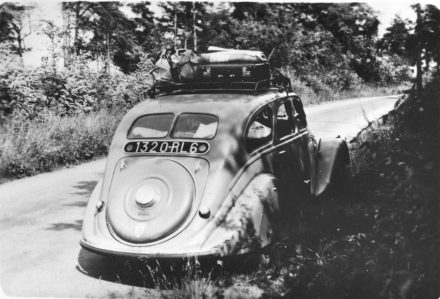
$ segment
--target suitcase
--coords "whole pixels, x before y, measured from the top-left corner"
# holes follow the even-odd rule
[[[158,89],[173,89],[170,85],[182,86],[182,83],[186,88],[195,89],[209,89],[228,88],[251,89],[256,89],[270,86],[271,70],[270,65],[263,53],[258,51],[226,49],[212,51],[207,53],[197,54],[191,50],[187,50],[180,54],[174,69],[170,69],[170,74],[175,71],[177,79],[172,82],[165,80],[159,80]]]
[[[196,77],[196,81],[203,82],[257,82],[270,79],[270,67],[268,63],[222,63],[220,64],[209,64],[199,65],[198,70]]]

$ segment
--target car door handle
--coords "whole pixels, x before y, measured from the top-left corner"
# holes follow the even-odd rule
[[[286,150],[282,150],[278,152],[279,155],[283,155],[287,153],[287,151]]]

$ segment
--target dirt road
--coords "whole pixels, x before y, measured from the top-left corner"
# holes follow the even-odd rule
[[[81,250],[78,242],[80,237],[83,213],[89,196],[96,183],[102,176],[106,159],[102,159],[74,167],[6,183],[0,185],[0,230],[1,234],[0,245],[0,277],[1,287],[6,294],[12,296],[51,297],[107,297],[111,295],[119,296],[146,291],[122,281],[107,266],[104,258]],[[305,108],[311,130],[318,137],[342,135],[350,139],[371,121],[390,111],[397,100],[397,96],[390,96],[339,101]],[[158,295],[157,290],[147,290],[149,298]]]

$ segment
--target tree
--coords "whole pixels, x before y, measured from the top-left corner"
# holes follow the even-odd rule
[[[393,21],[392,25],[389,27],[378,45],[380,49],[385,50],[390,54],[396,54],[408,61],[412,65],[416,65],[417,72],[416,83],[418,90],[422,90],[422,79],[423,73],[428,71],[431,60],[437,62],[437,69],[439,69],[440,57],[440,10],[436,7],[432,5],[427,5],[424,7],[418,4],[412,6],[417,15],[416,23],[414,24],[407,20],[403,20],[397,16]],[[423,70],[423,60],[426,64]]]
[[[339,41],[343,53],[349,57],[351,66],[361,78],[368,82],[379,80],[378,71],[377,54],[375,46],[375,40],[379,22],[375,13],[368,5],[360,3],[343,3],[339,4],[328,4],[306,5],[306,14],[310,14],[310,21],[305,24],[312,27],[314,23],[321,25],[326,30],[330,31],[335,38]]]
[[[265,21],[270,15],[269,9],[269,5],[265,3],[247,2],[233,2],[234,9],[232,13],[232,17],[236,19],[241,21],[246,20],[252,20],[256,21],[260,20]]]
[[[163,15],[158,19],[161,32],[163,32],[165,37],[164,43],[170,43],[165,40],[170,38],[176,48],[195,48],[199,39],[204,40],[208,33],[208,28],[202,20],[204,20],[207,14],[206,10],[209,4],[202,2],[165,2],[159,4],[163,11]]]
[[[50,40],[50,44],[49,49],[51,57],[52,68],[54,75],[56,72],[56,64],[58,55],[58,51],[59,45],[61,41],[62,36],[62,32],[60,28],[55,25],[52,21],[44,20],[43,19],[40,23],[40,29],[41,33],[47,36]]]
[[[0,42],[9,41],[13,43],[11,48],[12,52],[17,54],[20,58],[21,63],[23,63],[23,53],[28,50],[24,43],[24,39],[32,33],[31,29],[32,27],[30,23],[29,11],[32,7],[28,5],[17,4],[11,3],[5,3],[0,6]]]
[[[91,12],[92,3],[86,2],[79,2],[62,2],[63,21],[64,25],[63,24],[64,46],[63,44],[64,52],[64,62],[65,66],[69,66],[76,56],[80,54],[81,50],[81,41],[80,32],[83,26],[84,26],[83,22]]]
[[[110,73],[110,65],[112,61],[122,68],[125,72],[129,71],[130,65],[128,57],[133,56],[133,50],[136,45],[134,41],[134,32],[135,24],[125,16],[119,8],[121,4],[114,2],[78,2],[64,5],[63,9],[67,10],[73,13],[74,17],[74,48],[77,55],[82,52],[89,53],[94,59],[103,58],[104,62],[104,72]]]
[[[437,64],[437,70],[440,70],[440,10],[436,6],[432,5],[426,5],[426,6],[422,13],[423,39],[422,43],[424,44],[425,52],[425,61],[426,69],[428,69],[430,60],[434,60]]]
[[[136,39],[136,43],[146,52],[157,51],[157,44],[160,44],[160,40],[158,40],[158,36],[156,33],[156,27],[154,23],[154,14],[149,7],[151,2],[138,2],[130,4],[131,11],[137,15],[133,18],[134,26],[134,35]]]
[[[409,31],[409,26],[410,24],[408,20],[403,20],[400,16],[396,15],[392,22],[391,26],[388,27],[381,40],[379,41],[378,46],[381,50],[386,50],[387,53],[391,54],[395,54],[399,56],[407,58],[408,54],[406,47],[406,42],[410,34]]]

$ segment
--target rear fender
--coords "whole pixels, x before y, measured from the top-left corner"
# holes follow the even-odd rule
[[[218,248],[222,255],[230,255],[246,253],[250,251],[254,251],[267,246],[272,242],[274,226],[279,218],[279,208],[278,195],[276,185],[276,180],[272,175],[266,174],[260,174],[250,182],[240,195],[239,195],[232,201],[232,205],[223,211],[217,214],[213,221],[216,222],[216,228],[204,243],[202,248]]]
[[[315,175],[316,181],[313,192],[313,197],[321,197],[326,195],[336,183],[338,179],[337,175],[339,170],[348,166],[349,164],[349,154],[348,147],[344,139],[338,138],[332,139],[320,139],[316,156],[316,164]]]
[[[82,226],[82,239],[88,240],[97,234],[101,233],[99,222],[100,224],[100,217],[102,217],[102,213],[98,212],[96,206],[97,202],[101,199],[102,187],[103,182],[101,178],[97,184],[94,189],[88,201],[83,221]]]

